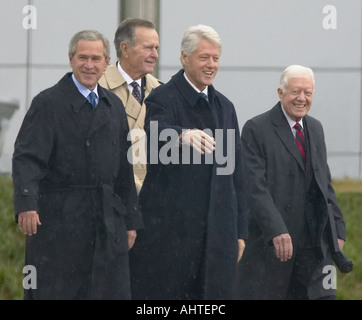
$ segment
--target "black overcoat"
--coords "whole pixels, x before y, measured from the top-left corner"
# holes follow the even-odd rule
[[[69,72],[55,86],[42,92],[35,97],[30,108],[25,117],[17,138],[13,158],[14,204],[16,219],[18,214],[23,211],[36,210],[39,214],[42,225],[38,227],[38,234],[27,237],[26,252],[26,264],[35,266],[37,271],[37,288],[33,290],[25,290],[25,297],[39,299],[130,299],[129,280],[127,230],[139,229],[142,225],[131,165],[126,156],[131,143],[127,141],[128,127],[127,120],[122,103],[114,94],[98,86],[99,104],[94,110],[76,87]]]
[[[240,264],[240,291],[238,295],[245,299],[285,299],[294,258],[298,248],[306,246],[305,241],[310,242],[309,246],[314,247],[319,256],[319,263],[326,258],[329,246],[328,231],[328,210],[332,210],[335,220],[337,232],[340,239],[345,239],[346,235],[345,225],[342,213],[337,203],[335,193],[332,186],[330,172],[327,162],[327,154],[322,124],[316,119],[307,114],[303,119],[307,134],[306,138],[309,146],[307,153],[307,170],[305,170],[302,159],[289,125],[279,102],[270,110],[246,122],[242,131],[243,154],[245,158],[244,173],[248,212],[249,236],[243,258]],[[294,257],[287,262],[280,262],[275,255],[272,239],[277,236],[288,232],[292,239]],[[316,298],[325,293],[314,288],[310,288],[309,296]],[[315,188],[312,193],[306,187],[311,185],[310,181],[314,181]]]
[[[133,295],[136,299],[187,299],[192,297],[182,295],[197,281],[202,289],[200,296],[205,299],[227,299],[231,297],[237,261],[238,247],[237,238],[245,239],[247,235],[246,217],[243,209],[241,175],[241,147],[237,117],[233,104],[225,97],[211,86],[208,90],[209,104],[186,81],[182,69],[166,84],[154,89],[146,101],[147,108],[145,125],[148,141],[148,172],[140,194],[140,203],[145,225],[145,233],[140,233],[135,246],[131,251],[131,279]],[[205,157],[201,159],[202,164],[193,158],[188,156],[189,148],[179,146],[178,136],[186,129],[211,129],[213,133],[219,129],[216,139],[216,150],[212,164],[205,164]],[[233,170],[219,171],[228,167],[215,157],[217,152],[232,155],[233,160],[228,163],[230,169],[234,160]],[[165,148],[173,146],[169,153],[170,163],[165,158]],[[166,144],[166,135],[173,136]],[[189,165],[185,159],[191,160]],[[229,132],[229,147],[227,143]]]

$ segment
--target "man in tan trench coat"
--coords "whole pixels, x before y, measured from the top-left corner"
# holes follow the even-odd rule
[[[119,60],[108,67],[99,81],[100,85],[110,90],[118,96],[122,101],[125,107],[129,126],[131,133],[133,152],[133,167],[137,193],[140,191],[146,174],[145,135],[144,130],[144,120],[146,112],[145,99],[154,88],[158,87],[160,83],[156,78],[151,75],[158,61],[158,56],[159,38],[154,25],[149,21],[138,19],[125,19],[119,26],[116,32],[114,41],[117,54]],[[137,83],[137,88],[134,88],[135,82]]]

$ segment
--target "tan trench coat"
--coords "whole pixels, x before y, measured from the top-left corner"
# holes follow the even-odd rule
[[[99,84],[103,87],[110,90],[118,96],[122,101],[126,111],[129,126],[130,130],[136,129],[140,129],[144,132],[141,135],[137,133],[137,137],[132,138],[132,144],[136,156],[139,157],[138,152],[145,144],[144,122],[146,111],[146,106],[144,102],[140,105],[130,92],[126,81],[122,76],[117,67],[117,63],[113,63],[106,70],[99,81]],[[146,160],[133,164],[134,175],[137,191],[139,193],[146,175]],[[146,75],[145,98],[146,98],[154,88],[158,87],[161,83],[161,82],[150,74]]]

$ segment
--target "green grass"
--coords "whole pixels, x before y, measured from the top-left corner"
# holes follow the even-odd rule
[[[18,229],[14,221],[13,204],[12,206],[13,196],[12,180],[8,177],[0,176],[0,300],[21,300],[23,295],[22,280],[23,276],[22,269],[24,264],[25,250],[25,237]],[[354,263],[354,269],[352,273],[346,274],[337,273],[337,296],[339,300],[362,300],[362,211],[362,181],[343,180],[333,182],[337,195],[338,202],[343,212],[346,221],[347,231],[347,241],[343,250]]]
[[[22,285],[22,279],[23,275],[22,270],[24,265],[25,249],[25,237],[17,227],[14,220],[13,205],[13,191],[11,178],[0,176],[0,300],[17,300],[22,299],[23,294]]]
[[[362,211],[362,193],[339,193],[337,195],[337,199],[345,218],[347,233],[347,240],[343,250],[348,257],[354,262],[354,268],[352,272],[348,274],[342,274],[338,272],[337,281],[337,295],[339,300],[362,300]]]

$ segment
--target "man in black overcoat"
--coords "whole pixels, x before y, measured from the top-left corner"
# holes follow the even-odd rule
[[[331,180],[330,172],[327,162],[327,155],[323,129],[320,122],[307,114],[312,104],[315,85],[314,74],[311,69],[302,66],[292,65],[284,70],[278,91],[280,100],[272,109],[247,121],[242,130],[242,142],[245,159],[245,190],[247,197],[249,236],[244,256],[240,264],[239,299],[335,299],[335,289],[325,280],[333,263],[328,218],[328,210],[334,217],[340,249],[342,249],[346,235],[344,219],[337,203]]]
[[[122,102],[112,93],[96,84],[109,63],[109,42],[99,32],[86,30],[78,33],[71,40],[69,50],[70,64],[74,73],[68,73],[54,86],[37,95],[26,115],[16,140],[13,159],[14,203],[16,221],[26,235],[26,265],[35,267],[36,277],[28,276],[29,282],[25,288],[24,299],[130,299],[130,288],[128,258],[128,251],[134,242],[137,229],[143,226],[141,219],[131,165],[126,156],[131,143],[127,141],[128,127],[127,120]]]
[[[130,253],[132,294],[134,299],[163,299],[167,300],[192,299],[230,299],[232,295],[237,262],[241,257],[247,232],[245,214],[243,210],[241,166],[241,145],[237,117],[233,104],[211,85],[218,70],[221,47],[219,36],[212,28],[205,26],[196,26],[189,29],[185,34],[182,45],[181,60],[185,69],[178,72],[168,83],[153,90],[146,101],[147,107],[145,125],[148,141],[148,172],[140,194],[141,209],[145,224],[145,232],[140,232],[135,245]]]

